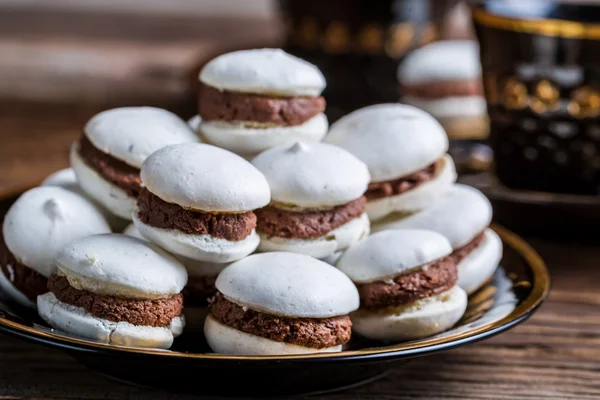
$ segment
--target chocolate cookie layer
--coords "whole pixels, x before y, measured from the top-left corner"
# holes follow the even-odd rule
[[[201,85],[199,93],[198,108],[200,117],[207,121],[219,120],[224,121],[248,121],[278,125],[300,125],[325,110],[325,102],[324,97],[270,97],[252,94],[222,91],[206,85]]]
[[[430,82],[417,85],[403,86],[401,89],[402,95],[422,98],[435,99],[454,96],[483,96],[483,88],[480,80],[460,80],[456,81]]]
[[[228,300],[218,293],[210,307],[211,315],[219,322],[240,331],[279,342],[283,342],[311,348],[318,349],[340,345],[348,342],[351,336],[351,328],[352,324],[348,316],[341,316],[329,318],[293,318],[276,316],[244,308]]]
[[[207,234],[213,237],[233,241],[240,241],[250,235],[256,226],[256,215],[251,211],[240,213],[221,213],[217,214],[200,212],[186,209],[176,204],[166,202],[144,188],[138,198],[137,203],[139,211],[138,218],[144,223],[157,228],[168,229],[176,229],[185,233],[202,235]]]
[[[483,231],[471,241],[464,246],[460,248],[455,250],[450,256],[453,260],[457,266],[465,257],[479,246],[483,240],[485,235]]]
[[[97,149],[89,140],[85,135],[82,135],[79,141],[79,153],[81,157],[88,166],[94,170],[106,180],[112,183],[125,191],[130,197],[137,197],[141,190],[140,170],[129,165],[124,162],[113,157]]]
[[[183,309],[183,296],[179,293],[168,298],[148,300],[126,299],[100,295],[83,290],[76,289],[71,286],[66,277],[53,274],[48,281],[48,288],[61,302],[83,308],[96,317],[115,322],[126,322],[140,326],[164,327],[170,325],[173,318],[180,316]]]
[[[441,162],[436,162],[421,170],[406,176],[394,180],[379,182],[373,182],[368,185],[368,189],[365,195],[369,201],[391,196],[403,194],[404,193],[415,188],[423,183],[431,180],[435,175],[438,168],[441,168]]]
[[[306,239],[322,237],[331,231],[362,215],[365,209],[367,199],[363,196],[346,204],[334,208],[330,210],[320,211],[295,212],[277,208],[273,206],[268,206],[255,211],[258,218],[257,226],[257,230],[267,235],[288,238],[299,238]]]
[[[198,277],[194,277],[190,276],[185,287],[182,292],[186,307],[205,307],[209,305],[208,299],[213,297],[217,291],[215,286],[216,276]]]
[[[456,284],[458,276],[456,266],[452,258],[449,256],[434,263],[425,268],[419,269],[415,271],[395,277],[392,283],[380,282],[382,281],[359,284],[357,286],[360,296],[362,309],[375,310],[390,307],[394,307],[404,305],[414,301],[436,295],[448,290]]]
[[[30,268],[18,262],[14,256],[7,247],[2,237],[0,237],[0,272],[11,282],[14,287],[22,293],[29,299],[35,303],[37,296],[47,292],[47,278]]]

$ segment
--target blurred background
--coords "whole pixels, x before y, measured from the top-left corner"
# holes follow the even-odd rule
[[[4,142],[0,149],[0,188],[2,192],[13,191],[36,184],[50,172],[66,166],[68,144],[78,135],[84,121],[100,110],[123,105],[150,105],[167,108],[185,118],[195,115],[196,101],[195,90],[197,71],[204,62],[219,53],[240,48],[265,47],[284,47],[288,42],[288,19],[282,12],[288,5],[340,22],[329,31],[329,41],[322,46],[343,46],[345,23],[363,17],[360,10],[368,8],[369,1],[357,1],[355,10],[332,3],[332,7],[313,10],[323,1],[283,2],[272,0],[172,0],[167,2],[156,0],[0,0],[0,137]],[[431,11],[418,5],[430,3],[418,0],[404,11],[392,12],[393,1],[381,1],[385,6],[375,10],[372,21],[387,30],[398,18],[405,19],[410,14],[419,14],[420,21],[427,20]],[[456,35],[465,35],[470,22],[464,8],[458,8],[448,19],[453,21],[455,29],[442,25]],[[330,118],[340,116],[347,104],[335,104],[335,93],[325,93],[330,103]],[[397,60],[410,46],[406,43],[396,47],[394,56]],[[368,58],[378,58],[373,67],[386,66],[386,58],[367,54]],[[440,34],[427,24],[427,42]],[[380,100],[371,93],[368,97],[350,107]],[[385,77],[395,88],[395,70]],[[320,67],[325,68],[332,58],[321,57]],[[356,64],[351,73],[361,74],[361,66]],[[353,94],[352,99],[362,98]]]
[[[450,39],[470,39],[482,44],[483,81],[492,121],[490,137],[464,135],[451,142],[451,150],[464,182],[480,187],[494,203],[496,218],[517,230],[547,229],[550,219],[555,231],[598,232],[600,180],[600,125],[594,125],[600,116],[597,64],[589,54],[600,54],[589,36],[561,37],[567,31],[544,19],[537,28],[522,18],[560,18],[585,23],[600,7],[574,8],[543,0],[492,0],[467,3],[457,0],[170,0],[0,0],[0,194],[6,196],[37,184],[51,172],[67,166],[67,149],[90,117],[103,109],[129,105],[147,105],[166,108],[186,119],[196,114],[197,73],[204,63],[218,54],[237,49],[276,46],[316,64],[325,74],[328,85],[324,93],[330,122],[357,108],[376,103],[400,101],[400,90],[395,71],[408,54],[435,41]],[[584,71],[584,85],[572,95],[573,87],[562,85],[555,70],[564,71],[564,65]],[[564,215],[568,225],[555,224],[556,211]],[[563,101],[566,115],[546,113],[554,110]],[[471,6],[478,7],[478,18],[473,18]],[[530,74],[525,78],[517,76],[522,69]]]

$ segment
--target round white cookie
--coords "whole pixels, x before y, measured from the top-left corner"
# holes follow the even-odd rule
[[[194,132],[198,132],[198,131],[200,124],[202,121],[201,117],[198,115],[196,115],[187,120],[187,123],[190,128]]]
[[[64,168],[53,173],[47,176],[42,182],[39,186],[58,186],[76,192],[80,194],[85,195],[85,194],[81,189],[78,184],[76,174],[72,168]]]
[[[447,154],[438,160],[440,166],[436,171],[431,180],[424,182],[402,194],[383,197],[378,199],[372,200],[367,203],[366,210],[372,223],[387,218],[393,220],[415,213],[433,206],[441,201],[446,193],[451,189],[457,178],[457,174],[453,160],[451,156]]]
[[[173,254],[186,268],[189,277],[195,277],[216,276],[223,269],[231,263],[219,263],[200,261],[183,256]],[[148,239],[141,234],[133,222],[122,233],[143,240],[148,241]]]
[[[265,177],[248,161],[233,153],[208,144],[196,143],[189,143],[166,147],[153,153],[144,163],[141,169],[141,178],[144,186],[152,193],[167,202],[198,211],[217,212],[238,212],[252,210],[268,205],[270,199],[270,189]],[[142,228],[138,227],[143,234]]]
[[[281,126],[254,124],[250,124],[243,122],[213,121],[203,121],[199,127],[199,132],[205,142],[212,144],[248,158],[250,158],[263,151],[278,146],[292,144],[297,141],[316,142],[321,141],[327,132],[329,124],[326,115],[321,113],[299,125],[287,126]]]
[[[305,255],[282,252],[274,252],[253,255],[232,264],[223,270],[216,279],[216,288],[225,298],[239,305],[272,315],[287,317],[324,318],[346,315],[359,307],[359,297],[357,289],[348,277],[334,267],[326,263]],[[204,327],[205,336],[210,347],[215,352],[229,354],[263,355],[298,354],[341,351],[342,345],[319,349],[279,342],[242,332],[219,322],[210,315],[206,319]]]
[[[418,213],[390,222],[377,223],[372,226],[372,231],[378,231],[386,229],[426,229],[440,233],[448,239],[455,250],[466,245],[490,225],[492,218],[492,207],[487,197],[475,188],[462,184],[455,184],[439,203]]]
[[[198,137],[183,120],[173,113],[163,109],[151,107],[122,107],[108,110],[98,113],[88,121],[84,128],[84,134],[97,149],[136,168],[140,168],[147,157],[154,152],[165,146],[183,143],[198,142]]]
[[[185,323],[184,317],[177,317],[172,320],[170,326],[164,327],[139,326],[124,322],[114,322],[96,317],[83,308],[60,302],[52,292],[37,297],[37,305],[40,316],[51,326],[57,329],[82,338],[95,340],[105,343],[121,346],[168,349],[172,345],[174,338],[182,333]]]
[[[368,236],[370,232],[370,222],[366,212],[359,217],[352,219],[343,225],[327,233],[321,237],[312,239],[290,238],[271,236],[260,234],[261,238],[258,250],[262,252],[275,251],[280,251],[296,253],[308,255],[320,259],[327,259],[355,243]]]
[[[214,352],[223,354],[246,355],[284,355],[338,352],[342,350],[342,345],[335,346],[319,349],[306,347],[283,342],[279,342],[243,332],[220,323],[213,316],[208,315],[205,320],[204,329],[204,335],[210,347]]]
[[[3,225],[3,234],[6,245],[10,251],[20,263],[47,277],[51,275],[56,269],[54,259],[56,253],[66,245],[76,239],[90,235],[110,232],[110,228],[104,218],[95,205],[81,195],[60,187],[48,186],[42,186],[28,190],[22,194],[11,206],[5,217]]]
[[[440,234],[432,231],[415,229],[407,229],[405,230],[388,230],[373,234],[348,249],[338,261],[336,267],[350,278],[354,283],[364,283],[392,279],[398,275],[427,265],[449,255],[452,251],[452,247],[447,239]]]
[[[397,78],[400,83],[407,86],[439,81],[449,81],[477,79],[481,77],[481,66],[479,52],[479,44],[472,40],[441,40],[421,47],[411,52],[404,58],[397,71]]]
[[[61,249],[57,254],[55,259],[58,270],[66,277],[72,287],[98,294],[133,299],[152,299],[168,297],[181,292],[187,282],[187,274],[183,265],[174,257],[151,243],[129,236],[121,234],[104,234],[84,237],[76,240]]]
[[[321,72],[315,65],[287,53],[280,49],[271,49],[265,48],[230,52],[219,56],[206,63],[199,74],[199,80],[206,85],[225,91],[241,92],[277,96],[319,96],[326,86],[325,78]]]
[[[184,257],[188,259],[204,262],[215,263],[224,263],[238,260],[255,251],[259,245],[260,239],[258,235],[254,229],[246,238],[239,241],[230,241],[225,239],[212,237],[210,234],[189,234],[176,229],[167,229],[159,228],[146,224],[139,220],[136,211],[132,215],[134,224],[142,236],[172,253],[177,257]]]
[[[438,121],[427,113],[413,106],[398,104],[379,104],[362,108],[348,114],[332,124],[329,132],[323,141],[341,147],[349,151],[365,162],[368,166],[372,182],[380,182],[400,178],[425,168],[433,163],[446,153],[449,145],[447,135]]]
[[[265,151],[257,156],[251,163],[267,178],[271,192],[271,200],[278,203],[306,208],[320,208],[330,206],[342,205],[361,197],[367,189],[370,179],[366,164],[344,149],[324,143],[297,142],[291,145],[281,146]]]
[[[339,270],[326,263],[305,255],[282,252],[274,252],[251,255],[230,265],[219,274],[215,284],[219,292],[231,301],[258,311],[274,315],[289,317],[325,318],[346,315],[359,307],[359,296],[356,288],[350,279]]]
[[[59,186],[85,196],[94,204],[98,207],[99,211],[103,214],[109,225],[113,231],[120,231],[124,229],[128,223],[127,219],[119,218],[105,207],[100,204],[85,192],[79,185],[75,172],[73,168],[66,168],[55,172],[48,176],[41,184],[41,186]]]
[[[434,296],[418,300],[405,306],[390,310],[385,313],[360,310],[352,314],[353,331],[368,338],[386,341],[403,341],[421,338],[433,335],[449,329],[457,323],[463,315],[467,306],[467,293],[457,285],[447,291]]]
[[[112,183],[106,180],[97,172],[86,164],[79,154],[79,144],[76,142],[72,144],[70,152],[70,163],[77,177],[78,182],[81,188],[87,195],[120,219],[131,220],[131,214],[135,208],[136,203],[136,199],[128,195],[124,190]]]
[[[501,238],[491,229],[484,230],[484,237],[481,243],[457,264],[458,272],[458,285],[465,290],[468,294],[472,294],[488,281],[493,275],[502,259],[503,249]]]

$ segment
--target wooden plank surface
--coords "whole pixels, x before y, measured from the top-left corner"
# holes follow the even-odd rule
[[[537,240],[532,242],[548,262],[553,274],[553,289],[549,299],[532,319],[510,331],[474,345],[416,360],[397,369],[381,380],[362,387],[334,394],[310,397],[314,399],[394,399],[572,399],[583,400],[600,398],[600,271],[600,250],[594,245],[569,245]],[[191,397],[130,386],[107,379],[88,370],[61,352],[0,334],[0,399],[40,398],[51,399],[191,399]]]

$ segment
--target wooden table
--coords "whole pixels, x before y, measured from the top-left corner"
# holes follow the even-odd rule
[[[35,185],[51,172],[67,165],[68,146],[79,135],[86,120],[97,111],[110,105],[148,103],[173,109],[186,118],[193,114],[194,94],[184,83],[193,73],[197,61],[215,49],[209,40],[199,40],[196,46],[190,45],[194,38],[202,38],[206,31],[228,29],[213,21],[212,25],[181,20],[177,23],[185,29],[174,36],[188,38],[170,44],[173,64],[170,70],[145,33],[165,23],[159,20],[137,21],[131,26],[117,18],[115,24],[120,27],[113,36],[127,36],[128,40],[119,42],[121,47],[108,45],[114,37],[93,31],[94,21],[67,18],[63,15],[45,16],[0,12],[0,49],[11,48],[15,37],[11,32],[19,29],[19,21],[28,20],[35,29],[29,30],[19,51],[30,56],[43,49],[74,55],[86,54],[86,43],[92,43],[107,56],[122,55],[133,49],[145,49],[129,64],[122,61],[121,70],[95,68],[106,73],[91,77],[78,71],[66,76],[56,74],[56,66],[45,64],[36,68],[34,63],[22,58],[0,59],[0,192],[4,193]],[[553,288],[549,299],[532,319],[512,330],[482,343],[413,361],[379,381],[350,391],[315,398],[346,399],[354,398],[371,399],[526,399],[543,398],[566,399],[600,399],[600,247],[596,244],[572,244],[535,238],[532,242],[546,260],[552,272]],[[183,399],[188,397],[129,386],[98,376],[59,351],[0,335],[0,399],[36,398],[41,399]],[[67,29],[59,29],[67,22],[79,24],[89,42],[80,38],[65,40]],[[263,34],[261,43],[276,42],[273,32],[248,23],[246,29]],[[35,78],[39,84],[9,85],[6,76],[17,79]],[[118,74],[122,70],[139,72],[130,79]],[[149,66],[141,73],[136,68],[145,63]],[[51,79],[60,79],[69,85],[61,85]],[[14,89],[15,96],[10,96],[10,88]]]

